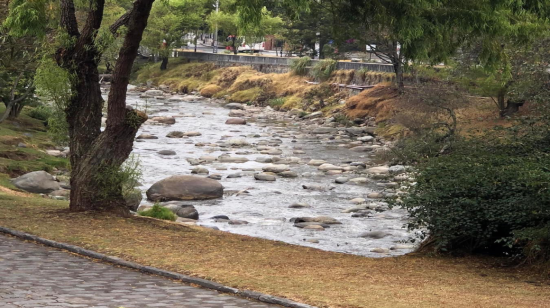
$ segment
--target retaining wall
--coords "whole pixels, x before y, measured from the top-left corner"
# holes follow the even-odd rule
[[[292,58],[267,57],[219,54],[200,53],[188,52],[178,52],[178,57],[182,57],[190,61],[207,62],[213,62],[220,66],[224,66],[245,65],[250,66],[259,71],[266,73],[284,73],[289,71]],[[338,62],[337,67],[338,70],[357,70],[366,69],[370,71],[385,72],[393,73],[393,66],[389,64],[368,63],[348,62]],[[311,60],[311,66],[315,65],[319,60]]]

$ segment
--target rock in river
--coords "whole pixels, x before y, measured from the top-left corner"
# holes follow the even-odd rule
[[[243,110],[244,108],[245,107],[241,104],[239,103],[231,103],[227,104],[223,107],[230,109],[239,109]]]
[[[324,224],[341,224],[341,222],[331,217],[325,216],[319,216],[317,217],[298,217],[292,218],[291,217],[290,222],[298,223],[307,222],[312,222]]]
[[[245,119],[239,118],[229,118],[225,123],[225,124],[234,125],[245,125],[247,123]]]
[[[390,234],[386,233],[388,232],[380,231],[373,231],[369,232],[366,232],[358,236],[360,237],[376,239],[380,239],[385,237]]]
[[[171,117],[154,117],[150,120],[160,123],[165,124],[175,124],[175,118]]]
[[[257,173],[259,174],[255,174],[254,177],[256,180],[263,181],[275,181],[276,179],[275,175],[271,173]]]
[[[60,184],[55,180],[53,176],[48,173],[44,171],[36,171],[34,172],[28,173],[12,180],[13,185],[20,189],[33,193],[49,193],[61,189]]]
[[[157,182],[149,188],[146,193],[147,197],[150,201],[190,200],[199,200],[219,198],[223,197],[223,186],[216,180],[194,176],[172,176]]]
[[[135,139],[158,139],[158,137],[153,135],[147,134],[141,134]]]
[[[176,152],[171,150],[163,150],[156,152],[160,155],[176,155]]]
[[[165,206],[164,207],[169,209],[175,214],[179,217],[197,220],[199,219],[199,214],[198,212],[193,205],[183,204],[181,204],[177,202],[169,202],[161,205]]]

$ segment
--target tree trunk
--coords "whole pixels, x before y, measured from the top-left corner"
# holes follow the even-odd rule
[[[71,174],[71,186],[70,211],[83,211],[92,210],[113,212],[119,214],[129,214],[122,193],[122,184],[119,172],[121,164],[129,157],[135,135],[140,126],[147,118],[146,114],[126,108],[126,95],[130,72],[138,50],[151,8],[153,0],[134,0],[132,11],[125,15],[123,23],[127,25],[127,32],[114,69],[109,96],[107,127],[104,132],[100,132],[103,102],[99,83],[98,60],[101,54],[95,47],[94,42],[102,20],[104,0],[90,1],[91,8],[81,34],[77,31],[74,4],[70,0],[61,0],[62,26],[66,28],[68,33],[77,39],[75,46],[69,49],[59,49],[56,55],[59,65],[69,70],[75,78],[73,89],[74,95],[70,101],[66,110],[66,117],[69,125]],[[115,33],[118,26],[113,28]]]
[[[165,70],[167,69],[168,61],[168,57],[164,56],[165,57],[162,57],[161,65],[160,66],[160,70]]]
[[[237,55],[238,53],[238,51],[235,45],[236,39],[237,38],[233,38],[232,41],[232,47],[234,55]]]
[[[18,102],[14,104],[10,111],[9,116],[10,119],[14,119],[18,117],[19,117],[20,114],[24,106],[23,104]]]
[[[404,92],[404,80],[402,63],[399,61],[395,61],[393,64],[395,75],[396,73],[396,84],[398,88],[400,94]]]

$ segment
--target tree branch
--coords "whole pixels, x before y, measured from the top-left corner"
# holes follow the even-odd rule
[[[80,34],[78,29],[78,25],[76,17],[76,12],[73,0],[60,0],[61,18],[61,24],[63,28],[65,28],[70,36],[79,36]]]
[[[110,31],[112,34],[116,34],[116,33],[120,27],[125,26],[127,26],[130,19],[130,15],[131,15],[133,9],[124,14],[116,21],[109,27]]]

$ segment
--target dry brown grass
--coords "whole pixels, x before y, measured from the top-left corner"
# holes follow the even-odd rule
[[[387,121],[394,115],[395,109],[395,102],[399,95],[397,89],[389,83],[381,83],[372,88],[363,91],[357,95],[353,96],[346,101],[345,112],[348,117],[353,118],[376,117],[377,122]]]
[[[334,72],[333,72],[330,79],[329,80],[330,83],[347,84],[351,84],[353,80],[355,74],[355,70],[338,70]]]
[[[200,92],[201,96],[208,97],[208,98],[212,97],[216,94],[223,90],[220,86],[214,84],[210,84],[202,88]]]
[[[323,307],[508,307],[547,307],[550,300],[550,287],[547,282],[529,283],[525,281],[536,281],[536,275],[519,268],[498,269],[491,265],[496,260],[467,257],[463,258],[447,258],[416,256],[376,259],[330,252],[196,227],[188,227],[140,218],[127,219],[96,214],[66,212],[67,203],[40,198],[24,198],[0,193],[0,225],[30,233],[54,240],[69,243],[143,264],[213,280],[230,286],[264,292]]]

